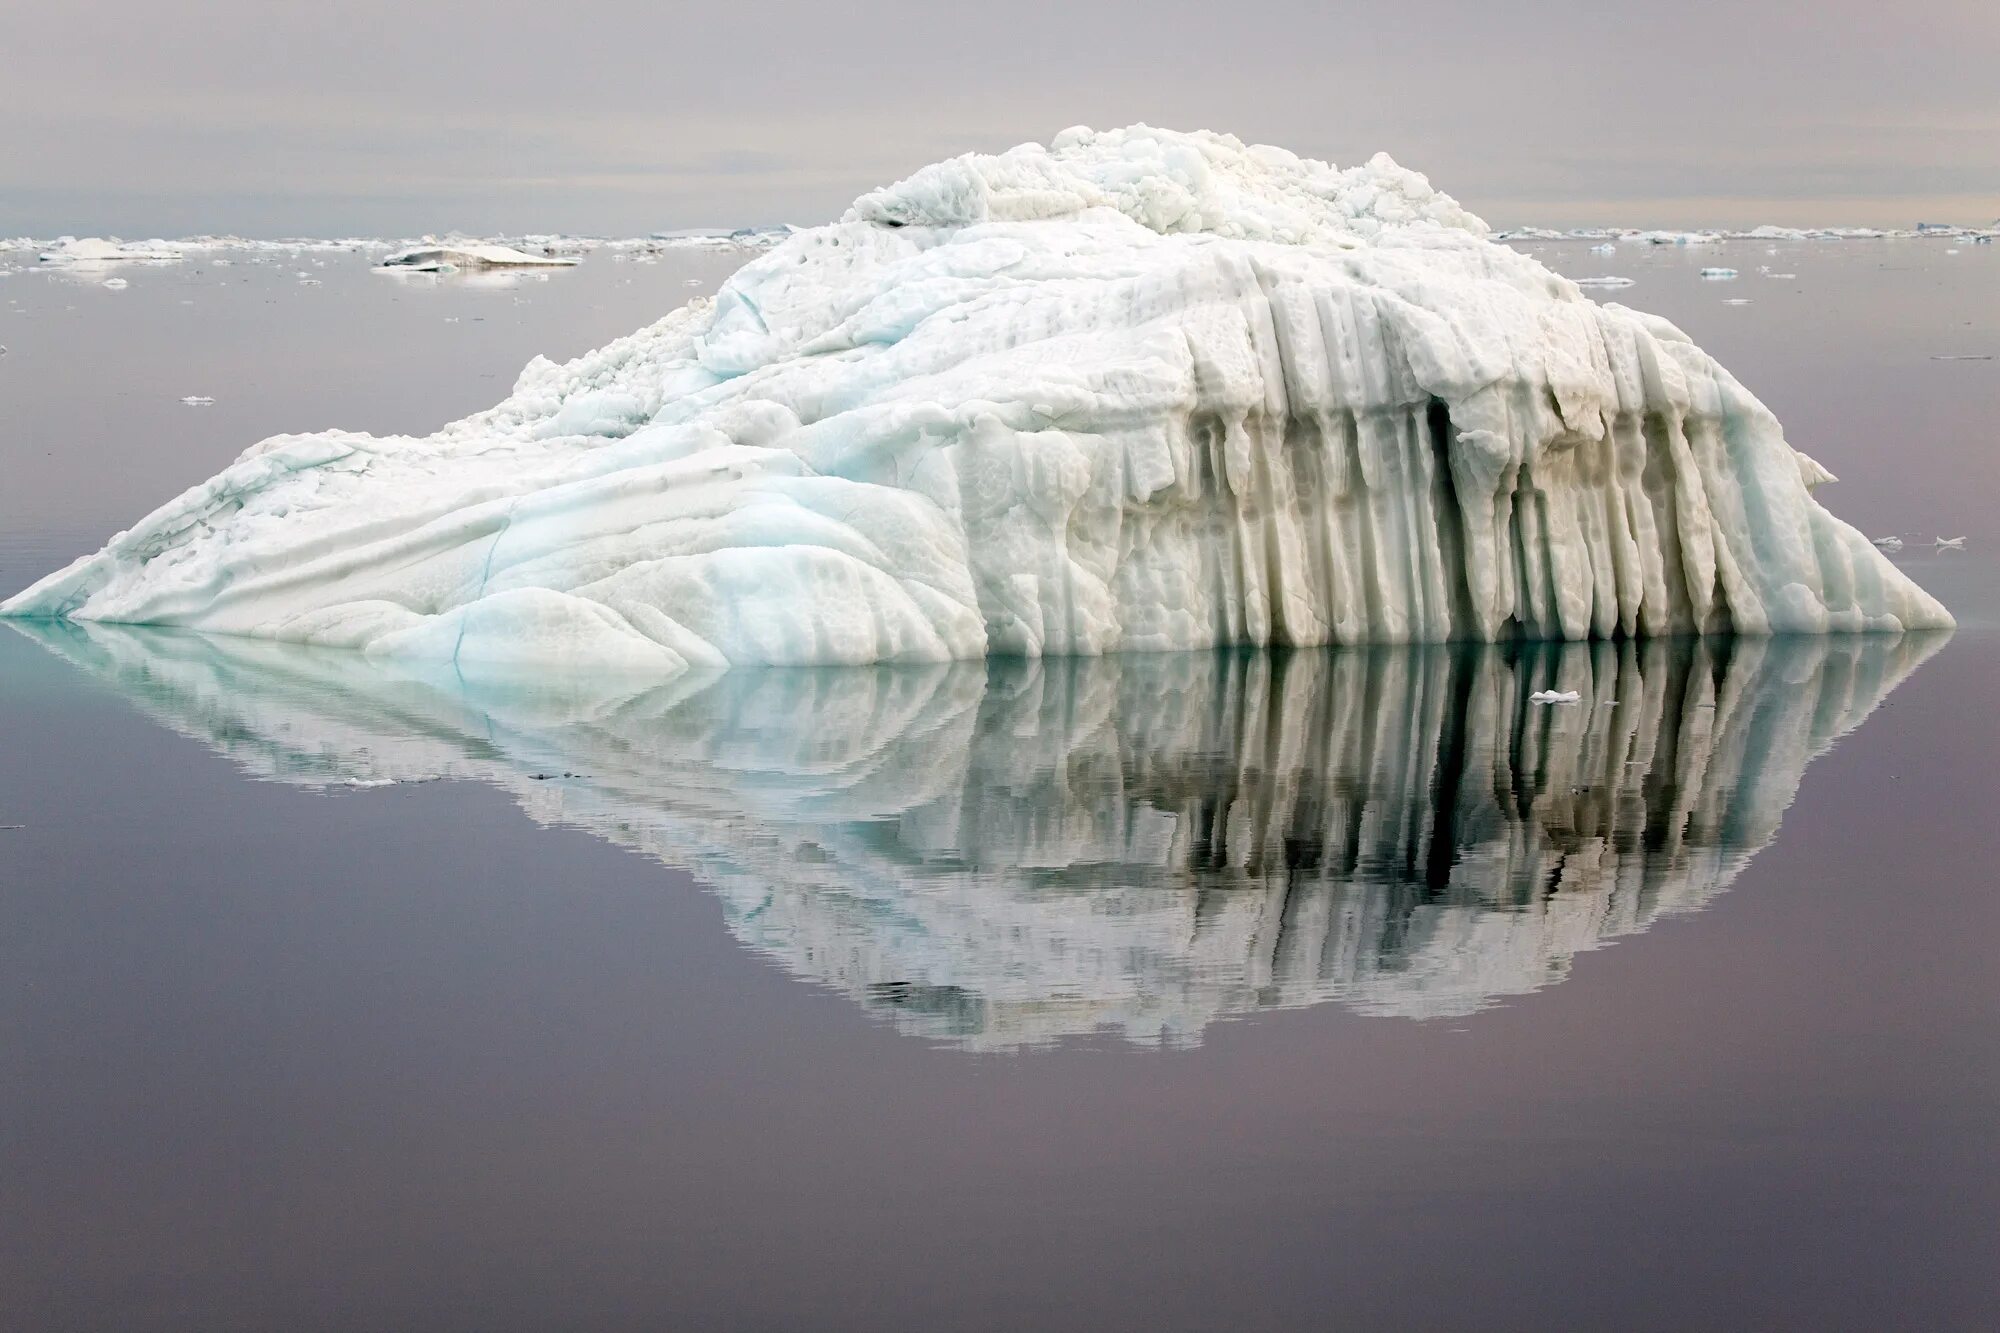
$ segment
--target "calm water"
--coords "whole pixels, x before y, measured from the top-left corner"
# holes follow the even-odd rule
[[[1635,277],[1615,298],[1669,315],[1726,361],[1844,481],[1821,496],[1870,532],[1910,535],[1902,561],[1961,615],[1952,637],[1149,657],[919,669],[735,672],[635,694],[576,681],[487,693],[326,653],[115,627],[1,633],[0,943],[0,1327],[63,1328],[1992,1328],[2000,1311],[2000,901],[1997,890],[2000,363],[1930,358],[2000,353],[2000,253],[1935,244],[1738,245],[1691,251],[1532,246],[1563,272]],[[570,355],[635,327],[727,273],[729,256],[612,261],[505,286],[373,276],[354,255],[121,270],[127,289],[27,270],[0,279],[0,583],[10,590],[85,549],[267,432],[334,425],[420,431],[497,399],[530,354]],[[1529,690],[1578,688],[1578,708],[1531,708]],[[1969,537],[1965,553],[1932,553],[1932,533]]]

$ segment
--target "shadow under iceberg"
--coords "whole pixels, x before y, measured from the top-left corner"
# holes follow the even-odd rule
[[[1195,1043],[1211,1021],[1255,1011],[1336,1001],[1371,1014],[1450,1017],[1560,981],[1576,954],[1711,901],[1773,836],[1810,760],[1857,723],[1944,641],[1946,634],[1218,652],[868,668],[743,668],[647,688],[579,677],[507,685],[410,674],[351,653],[177,632],[54,622],[14,626],[260,778],[312,786],[475,778],[505,788],[536,821],[571,824],[693,872],[721,901],[732,934],[798,976],[839,990],[904,1031],[970,1048],[1010,1048],[1109,1030],[1140,1042]],[[1537,706],[1528,696],[1548,687],[1579,692],[1577,705]]]

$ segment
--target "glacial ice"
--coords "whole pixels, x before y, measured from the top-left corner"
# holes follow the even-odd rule
[[[186,257],[183,248],[175,243],[159,240],[124,242],[101,238],[62,237],[39,255],[41,262],[53,264],[98,266],[133,262],[160,263],[180,261]]]
[[[1789,445],[1768,409],[1668,321],[1586,298],[1576,285],[1488,238],[1484,223],[1384,154],[1347,171],[1224,136],[1134,127],[940,162],[859,199],[840,222],[796,233],[748,263],[718,293],[564,366],[533,360],[505,402],[420,439],[335,431],[268,439],[84,558],[0,605],[5,615],[166,624],[448,662],[461,673],[570,662],[653,677],[732,663],[844,663],[1271,644],[1914,629],[1950,625],[1948,613],[1810,495],[1831,474]]]
[[[50,621],[23,631],[258,778],[343,792],[451,779],[490,782],[537,822],[573,826],[695,874],[741,942],[913,1035],[973,1048],[1016,1048],[1109,1029],[1140,1043],[1195,1044],[1209,1024],[1238,1014],[1332,1002],[1375,1015],[1439,1019],[1562,982],[1580,955],[1709,906],[1776,835],[1808,764],[1864,718],[1945,635],[1780,637],[1164,654],[828,669],[750,668],[621,685],[600,673],[541,673],[484,688],[416,663],[232,637]],[[1577,707],[1527,707],[1538,687],[1577,695]]]
[[[578,263],[574,257],[530,253],[505,244],[465,242],[422,245],[397,251],[385,257],[379,266],[383,268],[428,272],[459,268],[570,267]]]

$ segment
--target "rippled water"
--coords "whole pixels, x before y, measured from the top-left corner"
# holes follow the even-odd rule
[[[105,626],[0,630],[0,825],[0,1135],[0,1326],[28,1328],[601,1327],[1988,1327],[1999,1304],[2000,982],[1995,976],[1994,494],[2000,363],[1930,361],[1994,343],[2000,261],[1915,242],[1687,252],[1544,247],[1564,272],[1633,275],[1617,298],[1670,315],[1733,367],[1844,482],[1822,495],[1872,533],[1910,533],[1903,561],[1962,615],[1953,637],[1147,656],[866,670],[733,671],[643,692],[580,679],[479,687],[311,650]],[[32,271],[1,278],[0,582],[18,587],[274,429],[422,429],[496,399],[530,353],[570,354],[625,331],[727,272],[718,256],[611,262],[501,287],[381,278],[349,255],[126,271],[123,291]],[[1927,529],[1970,537],[1966,553],[1930,552]],[[1545,687],[1578,690],[1575,707],[1530,705]]]

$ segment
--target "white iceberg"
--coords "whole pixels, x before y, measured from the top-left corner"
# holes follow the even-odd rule
[[[159,263],[180,261],[186,257],[183,249],[177,244],[161,240],[134,242],[121,242],[114,239],[63,237],[38,256],[43,263],[67,265],[107,265],[132,262]]]
[[[1225,136],[1134,127],[940,162],[860,199],[840,222],[791,235],[705,298],[568,365],[532,361],[506,402],[421,439],[337,432],[273,437],[74,564],[0,605],[5,615],[169,624],[481,667],[572,662],[657,676],[695,665],[849,663],[1207,646],[1946,627],[1949,614],[1808,493],[1831,475],[1789,445],[1766,407],[1666,320],[1590,300],[1571,282],[1488,238],[1483,222],[1384,155],[1347,171]]]
[[[404,269],[421,272],[461,268],[570,267],[580,262],[574,257],[546,254],[534,254],[507,245],[488,243],[452,243],[418,245],[391,253],[381,261],[380,267],[387,269]]]
[[[1573,279],[1577,286],[1584,288],[1595,288],[1616,289],[1635,285],[1635,280],[1628,277],[1612,275],[1605,275]]]

